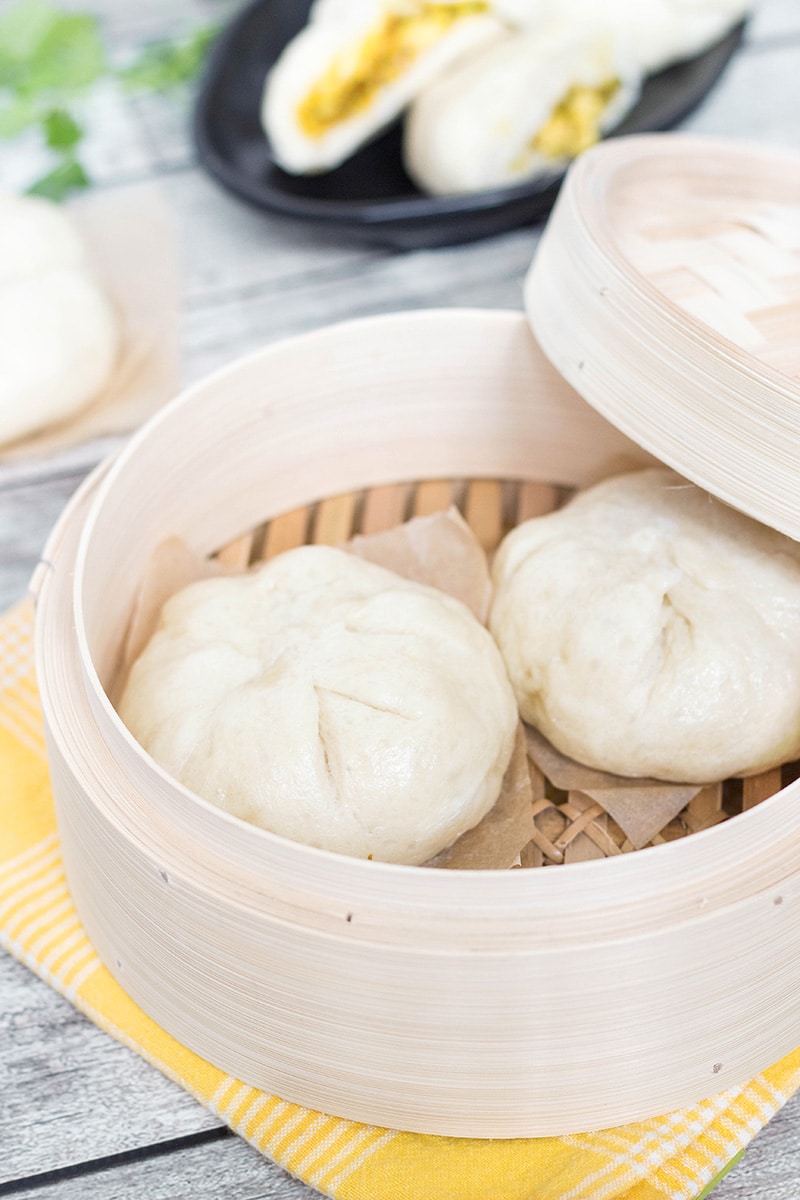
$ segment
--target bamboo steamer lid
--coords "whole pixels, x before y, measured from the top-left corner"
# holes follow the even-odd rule
[[[651,850],[552,870],[436,871],[349,859],[287,841],[229,817],[169,779],[129,736],[108,699],[142,568],[157,543],[175,533],[206,554],[262,521],[314,500],[408,480],[509,479],[578,487],[653,458],[582,399],[548,363],[520,314],[456,311],[400,314],[354,322],[278,344],[196,385],[143,427],[108,470],[91,479],[57,526],[38,580],[37,656],[54,790],[67,870],[79,913],[101,957],[134,999],[169,1032],[227,1072],[285,1098],[344,1117],[434,1134],[488,1137],[542,1136],[605,1127],[669,1111],[744,1081],[800,1042],[800,973],[800,784],[792,784],[733,821]]]
[[[537,340],[561,374],[612,423],[673,468],[736,508],[796,539],[800,538],[800,154],[682,134],[614,139],[594,147],[571,167],[525,284],[525,306]]]

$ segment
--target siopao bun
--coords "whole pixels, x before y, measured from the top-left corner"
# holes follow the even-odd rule
[[[121,717],[146,750],[174,777],[225,811],[288,838],[344,855],[415,865],[425,862],[479,822],[497,800],[512,752],[518,720],[515,700],[499,653],[489,633],[460,601],[339,550],[309,545],[280,555],[253,574],[198,582],[173,597],[165,606],[160,626],[131,670],[119,707]]]
[[[541,731],[562,752],[590,766],[618,774],[701,784],[758,772],[800,756],[800,544],[735,511],[667,469],[655,468],[608,480],[578,495],[563,510],[519,525],[501,544],[493,569],[495,593],[489,624],[505,659],[523,718]]]
[[[579,30],[593,24],[600,25],[616,39],[627,42],[629,52],[645,73],[651,73],[703,52],[746,16],[753,6],[753,0],[499,0],[500,15],[508,24],[523,28],[541,28],[548,23],[556,21]]]
[[[276,162],[290,173],[320,173],[336,167],[393,121],[428,83],[454,62],[493,39],[503,29],[486,4],[447,0],[443,3],[427,3],[423,0],[327,0],[314,6],[309,23],[287,46],[266,79],[260,116]],[[409,38],[410,51],[394,58],[383,54],[382,47],[390,47],[400,37]],[[413,51],[415,34],[409,32],[420,20],[426,22],[426,33]],[[337,107],[329,98],[334,94],[342,98],[341,116],[335,117]],[[311,103],[315,94],[322,102]]]
[[[405,127],[404,158],[407,171],[420,189],[439,196],[510,186],[562,168],[567,161],[618,124],[639,95],[639,73],[624,48],[604,32],[560,25],[541,30],[507,32],[500,40],[449,71],[421,93],[410,110]],[[566,110],[566,137],[546,136],[560,120],[563,131],[562,110]],[[594,95],[598,97],[596,111],[592,108]]]
[[[115,365],[121,336],[116,313],[91,269],[80,238],[62,210],[41,198],[0,195],[0,420],[0,443],[10,442],[70,416],[90,402],[106,384]]]

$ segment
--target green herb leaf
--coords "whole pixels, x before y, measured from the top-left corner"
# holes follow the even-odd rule
[[[218,31],[217,25],[200,28],[187,39],[179,41],[162,41],[146,46],[138,60],[120,74],[126,86],[133,90],[164,91],[188,82],[194,78],[204,63],[207,53]]]
[[[31,60],[39,51],[43,42],[59,19],[60,15],[56,9],[45,0],[23,0],[0,17],[0,50],[4,56],[19,63],[25,63]]]
[[[63,93],[85,89],[101,77],[107,69],[106,59],[97,21],[93,16],[77,14],[62,14],[44,39],[36,55],[30,62],[30,72],[24,84],[18,90],[34,94],[52,89]]]
[[[40,121],[40,111],[38,106],[32,99],[16,97],[0,109],[0,139],[9,139],[15,137],[26,129]]]
[[[70,157],[65,159],[55,168],[27,189],[27,194],[39,196],[57,202],[61,202],[73,191],[82,190],[89,186],[90,181],[82,165],[75,159]]]
[[[42,123],[46,143],[49,148],[57,150],[70,150],[83,138],[83,129],[69,112],[64,109],[59,108],[48,111],[43,118]]]
[[[87,14],[61,12],[43,0],[23,0],[0,18],[0,84],[22,96],[32,97],[44,92],[68,93],[81,90],[93,83],[108,69],[97,18]]]
[[[48,0],[18,0],[0,15],[0,139],[9,139],[38,124],[46,147],[52,152],[56,166],[30,187],[29,193],[60,201],[71,192],[89,186],[89,177],[74,152],[85,132],[70,110],[72,98],[106,76],[121,78],[131,89],[165,91],[186,83],[198,73],[218,27],[202,27],[183,40],[161,42],[148,47],[127,71],[113,72],[108,63],[97,18],[85,12],[63,11]]]

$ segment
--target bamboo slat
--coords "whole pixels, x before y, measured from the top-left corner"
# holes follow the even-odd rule
[[[453,489],[451,481],[447,480],[433,481],[421,481],[416,490],[413,511],[415,516],[426,516],[438,511],[445,511],[452,502]]]
[[[262,544],[261,553],[257,555],[255,561],[262,558],[267,560],[286,550],[294,548],[305,543],[309,519],[309,510],[305,506],[286,513],[280,514],[268,524]]]

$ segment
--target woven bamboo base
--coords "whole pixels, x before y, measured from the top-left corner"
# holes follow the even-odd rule
[[[416,516],[424,516],[456,505],[489,555],[512,528],[529,518],[543,515],[565,504],[573,490],[551,484],[482,480],[429,480],[417,483],[401,483],[338,495],[286,513],[227,544],[216,556],[227,565],[241,569],[303,544],[341,544],[357,534],[376,534]],[[530,762],[533,791],[533,838],[521,854],[521,867],[560,865],[574,861],[615,856],[637,849],[601,805],[581,792],[560,790]],[[733,779],[706,787],[646,844],[653,845],[675,840],[711,827],[760,803],[800,776],[800,762],[793,762],[746,779]]]

